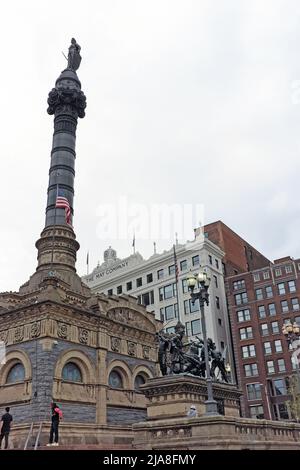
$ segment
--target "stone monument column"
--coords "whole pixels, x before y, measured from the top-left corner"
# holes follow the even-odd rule
[[[86,99],[76,72],[81,62],[80,47],[73,38],[69,50],[67,68],[62,71],[48,97],[48,114],[54,115],[54,131],[52,145],[47,198],[45,227],[36,245],[38,252],[38,261],[37,272],[29,280],[31,288],[43,280],[49,273],[67,282],[69,286],[77,291],[82,291],[81,282],[75,270],[76,256],[79,246],[73,229],[75,161],[76,153],[75,149],[76,139],[76,131],[78,119],[85,117]],[[63,197],[69,208],[56,207],[57,196]],[[21,290],[27,289],[27,285],[23,285]]]
[[[81,85],[76,72],[81,60],[80,53],[80,46],[72,38],[68,59],[68,67],[64,70],[56,81],[55,87],[49,92],[47,113],[54,116],[54,128],[49,175],[45,228],[41,235],[41,239],[37,242],[38,254],[38,268],[56,269],[58,264],[62,264],[67,267],[75,270],[76,252],[80,247],[76,241],[72,225],[73,217],[74,182],[75,174],[75,152],[77,120],[85,116],[86,98],[81,89]],[[65,208],[55,208],[57,195],[66,198],[70,207],[70,216],[68,221]]]

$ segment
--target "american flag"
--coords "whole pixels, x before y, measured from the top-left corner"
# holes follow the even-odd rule
[[[55,207],[58,208],[64,208],[65,210],[66,223],[70,225],[71,225],[71,210],[70,205],[68,200],[64,195],[63,191],[59,190],[57,192],[56,203]]]
[[[175,245],[173,245],[174,257],[174,261],[175,271],[176,285],[178,282],[179,270],[178,266],[176,253],[175,249]]]

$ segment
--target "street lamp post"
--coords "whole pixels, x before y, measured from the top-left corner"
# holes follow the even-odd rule
[[[213,398],[212,377],[211,379],[208,351],[207,337],[205,317],[204,312],[204,304],[209,305],[209,295],[208,290],[210,283],[210,279],[205,271],[201,270],[196,277],[192,272],[190,276],[187,280],[187,284],[191,295],[193,305],[197,299],[199,300],[201,315],[201,323],[203,338],[205,359],[207,390],[208,399],[205,402],[206,411],[205,415],[216,415],[220,413],[218,413],[217,402]],[[198,288],[197,293],[193,291],[198,283]]]

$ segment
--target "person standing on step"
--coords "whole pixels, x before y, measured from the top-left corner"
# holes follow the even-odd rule
[[[11,414],[9,413],[10,409],[11,408],[7,407],[5,409],[6,413],[2,416],[1,421],[2,421],[2,425],[0,437],[0,450],[1,448],[3,437],[5,440],[5,449],[9,448],[8,447],[8,441],[9,435],[11,428],[11,423],[13,420],[13,418]]]
[[[51,406],[52,417],[51,418],[51,424],[49,442],[46,446],[58,446],[59,434],[59,423],[62,418],[62,412],[58,405],[56,403],[52,403]],[[53,439],[54,437],[54,441],[53,443]]]

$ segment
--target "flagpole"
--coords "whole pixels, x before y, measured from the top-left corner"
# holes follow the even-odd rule
[[[179,297],[178,278],[178,268],[176,252],[175,247],[175,243],[173,246],[174,257],[175,273],[176,292],[178,315],[178,321],[184,324],[181,317],[181,310],[179,302]]]
[[[56,222],[56,218],[57,212],[56,203],[58,195],[58,182],[56,185],[56,192],[55,205],[54,222],[53,229],[52,244],[51,261],[51,271],[53,271],[54,252],[55,232]]]
[[[133,245],[132,243],[133,249],[133,254],[135,254],[135,233],[134,231],[133,241]]]
[[[87,254],[87,275],[89,275],[89,251]]]

